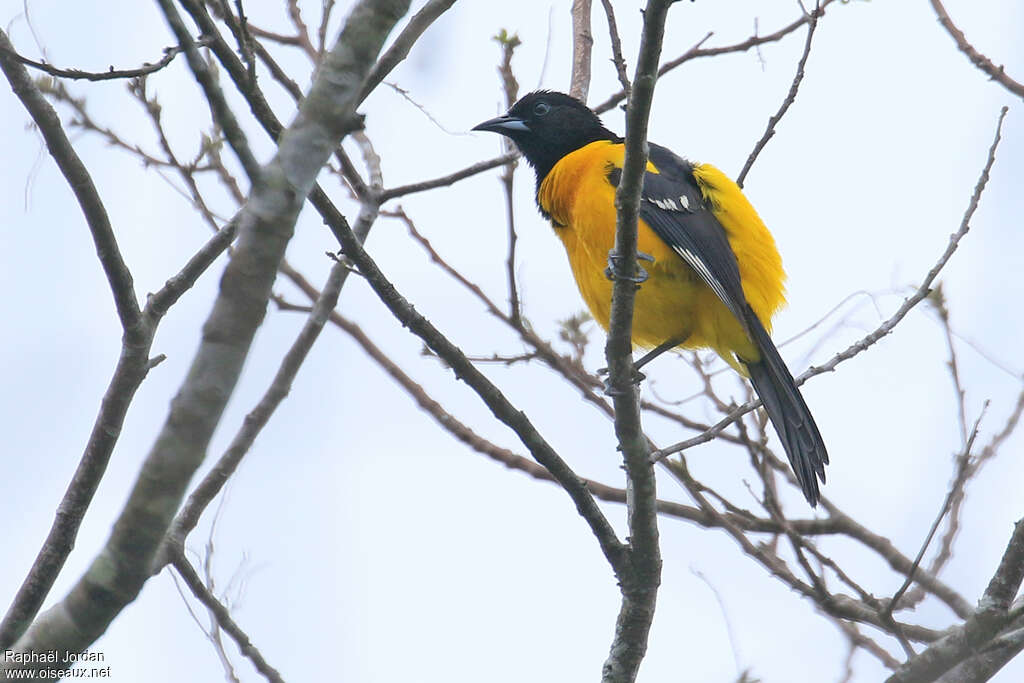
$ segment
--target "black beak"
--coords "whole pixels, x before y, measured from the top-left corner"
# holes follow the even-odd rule
[[[473,127],[472,130],[477,131],[486,131],[495,132],[507,136],[519,132],[529,132],[530,130],[524,121],[513,116],[504,115],[483,122]]]

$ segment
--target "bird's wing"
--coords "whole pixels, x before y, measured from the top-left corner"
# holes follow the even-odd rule
[[[645,172],[639,215],[663,241],[690,266],[741,323],[748,337],[760,352],[761,359],[740,359],[748,369],[751,381],[780,437],[794,472],[808,501],[814,506],[819,498],[818,478],[825,482],[824,465],[828,463],[827,451],[816,425],[789,371],[761,322],[747,301],[743,290],[737,261],[724,229],[710,208],[693,174],[693,166],[663,147],[650,144],[650,160],[659,172]],[[608,177],[615,186],[621,179],[621,169],[610,169]]]
[[[651,144],[649,158],[659,172],[646,171],[644,178],[639,214],[652,230],[685,261],[743,325],[749,335],[748,315],[752,314],[743,291],[736,257],[730,246],[724,229],[710,209],[692,172],[692,165],[659,145]],[[621,179],[621,169],[614,168],[609,171],[609,181],[616,187]]]

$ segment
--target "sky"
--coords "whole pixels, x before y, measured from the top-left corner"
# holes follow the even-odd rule
[[[211,532],[212,508],[188,544],[198,558],[210,539],[217,587],[230,589],[233,615],[285,680],[408,681],[597,680],[612,637],[620,594],[599,548],[563,491],[488,461],[446,434],[340,330],[328,328],[229,487]],[[968,233],[940,277],[949,308],[968,415],[984,444],[1003,427],[1021,389],[1022,294],[1024,131],[1021,102],[972,66],[936,21],[928,2],[834,2],[820,23],[799,95],[746,180],[745,192],[775,236],[788,274],[788,306],[775,320],[775,339],[789,339],[847,300],[822,326],[781,349],[795,374],[831,358],[894,312],[938,258],[960,222],[990,146],[1001,106],[1010,107],[992,177]],[[12,596],[30,567],[80,455],[119,352],[120,328],[82,216],[23,108],[5,85],[0,88],[0,118],[7,132],[0,172],[0,316],[6,327],[0,343],[1,537],[0,596]],[[879,344],[803,387],[832,456],[825,495],[912,557],[944,498],[959,438],[946,341],[933,311],[921,305]],[[503,110],[495,34],[504,29],[521,37],[512,65],[523,89],[568,89],[571,48],[568,2],[473,3],[462,1],[436,23],[390,78],[431,116],[383,86],[362,106],[388,187],[440,176],[501,152],[497,136],[466,131]],[[666,518],[660,523],[665,572],[641,681],[728,682],[746,668],[767,683],[835,682],[843,676],[846,642],[833,624],[744,555],[726,535]],[[759,50],[692,62],[658,81],[649,139],[735,176],[788,90],[805,41],[801,31]],[[72,137],[104,200],[140,296],[159,288],[209,236],[175,183],[92,135],[73,129]],[[153,348],[168,359],[152,371],[136,397],[107,472],[48,604],[63,597],[102,546],[190,362],[224,262],[223,257],[164,320]],[[154,3],[125,4],[110,14],[105,3],[0,0],[0,20],[20,52],[59,65],[98,71],[155,61],[173,41]],[[166,571],[153,579],[96,644],[116,681],[224,680],[220,665]],[[497,170],[441,190],[405,197],[385,208],[403,208],[440,253],[499,303],[505,303],[506,223]],[[381,219],[368,239],[368,251],[421,312],[472,355],[521,354],[523,346],[434,265],[396,219]],[[579,474],[617,486],[623,483],[610,422],[539,364],[483,367]],[[973,603],[986,586],[1021,510],[1022,437],[1015,434],[970,486],[955,556],[941,576]],[[338,307],[457,417],[499,445],[525,454],[512,433],[387,313],[365,283],[350,277]],[[532,172],[522,166],[516,174],[517,279],[530,321],[541,335],[555,338],[559,321],[583,309],[559,244],[534,208]],[[677,3],[670,12],[663,58],[675,57],[713,31],[705,46],[727,45],[784,26],[800,14],[797,2]],[[214,461],[266,388],[305,318],[271,307],[208,455]],[[1024,81],[1019,3],[947,0],[947,10],[976,47]],[[161,102],[169,137],[183,157],[194,151],[210,117],[182,60],[148,83]],[[119,82],[69,84],[97,121],[155,151],[153,128]],[[746,458],[714,442],[687,455],[693,472],[748,506]],[[324,282],[334,241],[313,211],[303,211],[287,259],[315,283]],[[901,579],[845,541],[828,538],[821,545],[879,596],[895,592]],[[677,357],[650,365],[644,395],[679,401],[701,390],[697,379]],[[600,4],[595,2],[592,104],[618,89]],[[617,17],[630,70],[635,61],[641,23],[636,3],[618,2]],[[244,5],[254,25],[289,33],[283,2],[251,0]],[[644,427],[660,445],[693,436],[668,423],[649,418]],[[938,629],[954,623],[950,612],[930,604],[908,618]],[[881,680],[886,672],[872,657],[856,656],[854,682]],[[591,325],[586,367],[602,367],[603,333]],[[250,119],[244,121],[258,159],[269,159],[274,149]],[[667,477],[658,479],[661,497],[689,503],[685,491]],[[350,217],[356,212],[333,176],[320,179]],[[286,121],[294,109],[283,92],[268,84],[270,99]],[[1024,679],[1024,661],[1017,661],[993,679],[1005,683]],[[698,419],[714,419],[714,407],[694,400],[685,406]],[[726,396],[743,397],[740,385],[724,374],[718,385]],[[624,508],[602,505],[622,537]],[[214,211],[230,216],[233,205],[214,188]],[[242,680],[260,678],[232,649]],[[302,296],[285,281],[274,289],[294,303]],[[316,25],[319,2],[302,3],[308,23]],[[613,110],[604,123],[622,133],[623,115]],[[286,51],[282,62],[301,71],[304,59]]]

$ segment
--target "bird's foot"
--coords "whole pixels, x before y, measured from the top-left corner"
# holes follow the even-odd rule
[[[626,390],[614,387],[609,376],[608,378],[609,371],[607,367],[602,367],[597,370],[597,374],[603,377],[602,382],[603,392],[605,395],[612,396],[622,395],[626,393]],[[646,377],[646,375],[634,369],[630,384],[639,385]]]
[[[608,254],[607,267],[604,272],[605,276],[612,281],[619,279],[629,281],[639,285],[647,280],[649,276],[645,269],[638,264],[636,266],[637,275],[631,276],[627,276],[620,273],[623,257],[613,249]],[[652,263],[656,262],[654,257],[644,252],[637,252],[637,261],[646,261]]]

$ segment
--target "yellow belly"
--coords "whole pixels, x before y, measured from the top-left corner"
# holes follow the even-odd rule
[[[605,275],[608,253],[613,248],[616,216],[614,206],[615,188],[607,181],[605,169],[622,164],[622,147],[601,140],[562,158],[543,181],[538,193],[539,204],[551,215],[555,231],[565,247],[572,272],[584,301],[597,322],[606,329],[609,323],[612,283]],[[735,367],[732,353],[752,362],[760,359],[757,351],[734,316],[696,274],[642,219],[638,226],[638,250],[655,258],[654,262],[640,262],[650,277],[638,289],[633,320],[633,343],[641,347],[654,347],[669,339],[686,337],[683,348],[712,348]],[[713,166],[696,166],[695,174],[738,259],[743,291],[756,314],[770,331],[770,316],[784,303],[782,265],[772,237],[736,185]],[[595,163],[603,172],[593,173]]]

